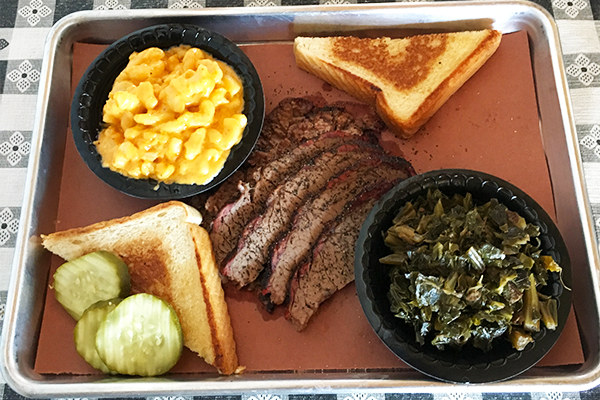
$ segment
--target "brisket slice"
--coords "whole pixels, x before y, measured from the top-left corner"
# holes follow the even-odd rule
[[[258,216],[245,227],[236,249],[232,256],[226,263],[222,271],[225,276],[239,286],[244,286],[254,281],[262,270],[268,258],[269,248],[276,239],[288,229],[295,212],[304,201],[311,196],[321,191],[329,180],[360,161],[369,159],[369,153],[365,154],[364,149],[360,147],[351,145],[344,145],[335,153],[327,152],[322,154],[311,164],[304,167],[292,178],[276,188],[267,201],[265,212]]]
[[[367,126],[371,129],[383,129],[383,124],[372,107],[367,106],[356,103],[339,103],[339,105],[332,105],[319,108],[310,100],[303,98],[288,98],[281,101],[278,105],[266,118],[262,133],[257,144],[257,151],[255,156],[259,156],[261,152],[265,152],[291,144],[296,144],[305,140],[314,139],[327,132],[334,131],[343,131],[350,134],[357,135],[363,135],[363,127]],[[373,116],[380,121],[380,125],[373,124]]]
[[[256,146],[256,150],[262,152],[267,152],[279,146],[282,141],[288,140],[290,136],[288,132],[289,127],[305,119],[307,115],[316,108],[315,103],[309,100],[301,98],[286,98],[279,103],[265,118],[262,131]]]
[[[214,219],[210,231],[210,235],[218,266],[236,246],[245,226],[257,215],[265,209],[267,199],[280,184],[293,175],[308,161],[325,151],[331,151],[345,143],[353,143],[359,146],[368,146],[371,139],[367,136],[355,136],[339,131],[324,133],[315,140],[306,141],[281,157],[270,162],[256,173],[255,184],[251,189],[248,184],[239,185],[241,196],[235,201],[223,207]],[[370,151],[375,151],[372,145]]]
[[[412,167],[404,160],[399,158],[383,157],[389,159],[387,163],[380,159],[374,159],[367,163],[360,163],[356,167],[345,172],[328,183],[326,188],[319,195],[303,204],[297,213],[292,227],[277,244],[272,252],[270,275],[266,287],[262,292],[262,296],[269,296],[269,300],[275,304],[281,304],[285,301],[288,291],[288,284],[292,275],[303,260],[307,257],[322,231],[324,226],[341,214],[347,205],[351,203],[367,186],[394,183],[412,176]]]
[[[355,244],[364,221],[377,200],[391,188],[392,184],[385,184],[372,189],[368,189],[349,207],[347,212],[340,216],[321,236],[312,251],[311,258],[298,269],[292,279],[290,286],[290,300],[286,315],[298,331],[303,330],[320,305],[337,291],[341,289],[354,280],[354,260]]]
[[[245,226],[250,220],[250,216],[255,205],[252,201],[252,191],[248,183],[239,182],[238,189],[241,195],[237,200],[223,207],[219,213],[215,216],[209,231],[210,236],[216,263],[219,267],[223,261],[230,252],[234,249],[241,234]]]

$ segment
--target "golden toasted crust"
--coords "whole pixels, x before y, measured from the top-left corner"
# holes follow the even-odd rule
[[[131,279],[132,293],[150,293],[163,299],[172,305],[181,323],[185,345],[205,359],[207,363],[213,365],[223,374],[235,374],[238,364],[234,338],[223,290],[214,258],[208,233],[197,224],[202,221],[198,211],[180,202],[174,201],[156,206],[128,217],[101,222],[88,226],[41,236],[43,246],[66,260],[70,260],[97,250],[107,250],[121,257],[128,266]]]
[[[131,221],[142,220],[146,217],[174,207],[181,207],[186,210],[189,218],[189,222],[193,222],[199,224],[202,222],[202,218],[198,211],[187,205],[178,201],[168,201],[131,215],[106,221],[103,221],[86,226],[53,233],[48,235],[41,234],[43,246],[52,251],[49,247],[55,247],[64,244],[65,240],[71,241],[76,237],[99,231],[118,225],[122,225]],[[73,250],[79,252],[79,255],[69,256],[58,255],[68,260],[84,255],[95,250],[90,251],[88,246],[82,246]],[[89,246],[94,246],[91,242]]]
[[[377,96],[382,90],[364,78],[334,64],[309,53],[304,53],[297,50],[297,46],[294,47],[297,65],[306,71],[310,72],[340,89],[345,91],[354,97],[364,102],[372,104],[376,101]]]
[[[196,248],[205,304],[207,304],[208,323],[212,333],[212,338],[215,356],[213,365],[218,369],[220,373],[229,375],[235,373],[238,367],[238,362],[234,338],[226,301],[222,290],[218,290],[221,286],[221,282],[208,232],[201,227],[195,226],[192,229]]]
[[[173,290],[170,273],[166,265],[168,256],[160,241],[153,237],[152,239],[143,241],[133,242],[127,241],[113,247],[110,251],[120,256],[128,266],[129,272],[131,277],[132,293],[150,293],[162,298],[167,302],[172,303],[172,297],[170,294]],[[91,251],[106,250],[107,249],[95,249]]]
[[[298,66],[357,98],[374,106],[382,118],[398,136],[407,138],[413,135],[444,103],[463,84],[479,69],[496,50],[501,40],[501,33],[493,30],[440,34],[420,35],[402,39],[381,38],[377,39],[361,39],[350,37],[311,38],[301,37],[295,39],[294,52]]]
[[[395,126],[402,124],[401,130],[396,132],[402,137],[407,138],[411,137],[468,79],[483,65],[496,50],[501,40],[501,33],[497,31],[489,31],[490,33],[470,55],[445,79],[438,85],[420,105],[411,121],[405,122],[395,120],[395,114],[393,109],[387,102],[384,96],[378,96],[376,103],[376,107],[380,116],[390,125]]]

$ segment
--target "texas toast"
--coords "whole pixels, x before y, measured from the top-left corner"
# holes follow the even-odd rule
[[[217,267],[215,263],[209,236],[207,232],[199,226],[203,218],[198,211],[180,202],[170,201],[127,217],[101,222],[88,226],[41,236],[43,246],[67,261],[98,250],[109,251],[121,257],[128,266],[131,279],[131,293],[150,293],[170,303],[175,310],[182,326],[185,346],[197,353],[209,364],[214,365],[222,375],[235,373],[238,368],[238,362],[232,328]]]
[[[317,76],[358,99],[374,106],[380,116],[399,137],[409,138],[481,67],[496,50],[501,40],[501,33],[494,30],[475,31],[420,35],[398,39],[387,38],[365,39],[353,37],[296,37],[294,44],[294,53],[299,67]]]

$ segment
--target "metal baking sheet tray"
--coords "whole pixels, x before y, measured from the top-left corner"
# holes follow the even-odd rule
[[[560,386],[560,391],[578,391],[593,387],[600,382],[600,332],[598,267],[599,263],[590,209],[585,192],[582,167],[568,94],[556,24],[546,11],[532,3],[521,1],[493,2],[455,2],[255,8],[228,8],[193,10],[138,10],[74,13],[58,22],[49,33],[46,45],[21,224],[17,242],[2,336],[2,371],[9,385],[26,397],[112,397],[157,395],[230,394],[243,392],[336,393],[357,390],[372,392],[445,392],[449,391],[498,392],[551,391]],[[328,371],[297,373],[272,372],[225,377],[173,374],[157,378],[134,378],[62,375],[52,376],[36,374],[34,364],[48,277],[49,254],[40,247],[39,234],[53,231],[59,202],[59,191],[69,113],[71,86],[70,77],[72,47],[75,42],[107,44],[137,29],[166,22],[194,23],[216,31],[238,43],[291,42],[295,36],[317,32],[332,34],[364,30],[404,34],[491,28],[507,33],[522,30],[528,34],[539,115],[539,123],[551,178],[558,226],[565,237],[573,265],[573,301],[578,320],[586,322],[579,326],[585,361],[582,365],[546,368],[535,367],[524,374],[505,382],[495,384],[454,386],[431,380],[416,371],[387,372],[375,371],[348,372]]]

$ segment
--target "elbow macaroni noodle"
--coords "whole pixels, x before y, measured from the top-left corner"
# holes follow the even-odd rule
[[[100,133],[95,143],[102,160],[103,166],[129,177],[142,179],[150,178],[167,183],[194,184],[205,184],[211,181],[223,167],[231,148],[240,142],[247,120],[243,113],[243,87],[240,79],[232,68],[199,49],[186,46],[178,46],[165,51],[158,48],[150,48],[130,56],[129,63],[116,79],[103,110],[103,121],[109,126]]]

